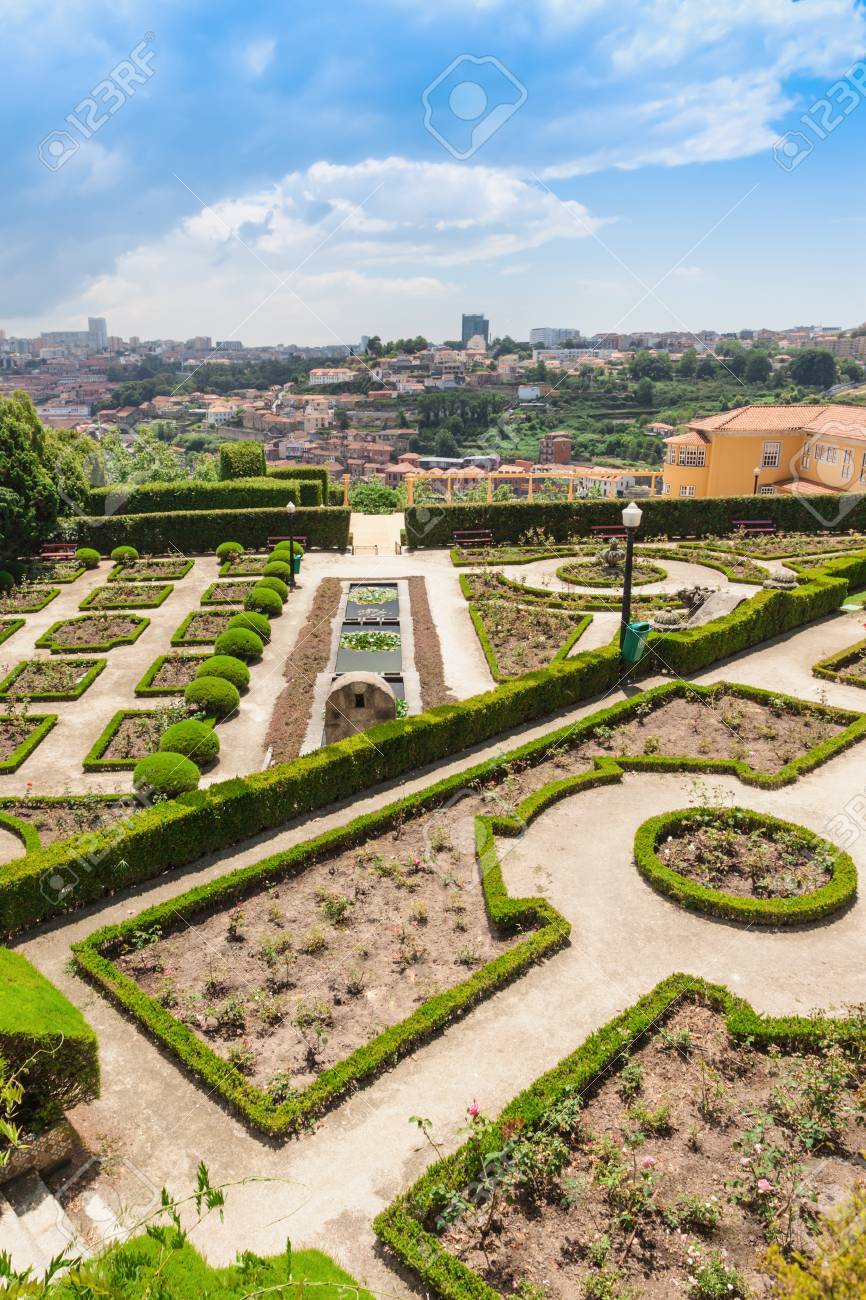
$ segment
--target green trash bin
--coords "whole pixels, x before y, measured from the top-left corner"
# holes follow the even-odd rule
[[[633,664],[639,662],[647,650],[647,637],[651,629],[651,623],[644,621],[634,621],[626,625],[622,648],[622,658],[627,662]]]
[[[294,554],[293,559],[293,571],[296,576],[300,573],[302,556],[298,554]]]

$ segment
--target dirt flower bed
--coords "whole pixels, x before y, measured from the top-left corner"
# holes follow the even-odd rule
[[[866,534],[859,533],[835,535],[829,534],[823,536],[804,533],[777,534],[730,537],[709,541],[708,545],[727,550],[734,550],[744,555],[767,558],[794,557],[807,557],[811,555],[820,555],[835,551],[839,552],[866,549]]]
[[[189,570],[191,561],[179,556],[175,558],[142,558],[129,564],[122,565],[116,579],[112,578],[113,582],[124,581],[131,582],[153,580],[181,580]]]
[[[274,1099],[284,1099],[309,1084],[319,1073],[409,1014],[437,991],[452,987],[508,946],[491,932],[470,844],[455,844],[434,816],[425,816],[248,897],[234,910],[218,912],[163,938],[118,958],[117,964]]]
[[[175,688],[180,691],[195,678],[197,668],[207,656],[202,655],[182,654],[173,653],[168,655],[150,683],[150,688],[161,689]]]
[[[100,661],[89,659],[75,659],[69,660],[46,659],[27,661],[20,672],[6,689],[4,693],[10,696],[34,696],[42,694],[64,694],[76,691],[82,680]]]
[[[263,574],[265,567],[270,561],[270,555],[244,554],[233,558],[222,566],[220,572],[222,577],[231,577],[254,576]]]
[[[517,575],[510,579],[495,571],[480,571],[464,576],[472,600],[481,601],[488,599],[530,604],[535,608],[563,608],[577,610],[607,608],[617,611],[621,606],[621,595],[604,591],[579,593],[574,591],[552,589],[546,585],[546,578],[553,575],[542,575],[525,585]],[[635,617],[646,617],[650,611],[665,607],[674,608],[680,607],[676,597],[662,594],[643,596],[639,594],[632,601],[632,611]]]
[[[573,1300],[577,1297],[712,1300],[770,1294],[760,1263],[769,1243],[808,1250],[815,1210],[825,1210],[863,1178],[858,1153],[866,1141],[864,1067],[830,1042],[810,1056],[758,1051],[729,1039],[722,1017],[705,1006],[687,1003],[677,1008],[648,1040],[616,1060],[618,1069],[587,1095],[566,1091],[530,1130],[518,1117],[486,1164],[485,1195],[476,1186],[442,1195],[430,1216],[447,1249],[475,1271],[499,1294],[533,1300]],[[488,1122],[473,1104],[469,1109],[469,1137],[482,1142]]]
[[[502,676],[518,676],[547,666],[575,628],[577,616],[561,610],[522,606],[514,602],[494,601],[478,605],[478,613]]]
[[[70,649],[79,646],[100,645],[119,638],[131,636],[141,623],[137,617],[120,614],[101,614],[72,620],[63,623],[52,632],[52,640],[59,646]]]
[[[12,754],[38,727],[38,721],[28,718],[24,712],[19,715],[12,715],[0,716],[0,762],[7,760]]]
[[[234,582],[223,581],[214,583],[202,596],[202,604],[206,605],[213,604],[242,604],[254,584],[250,581]]]
[[[172,724],[193,716],[195,711],[184,702],[176,704],[166,704],[150,710],[131,712],[121,717],[119,723],[107,743],[98,756],[100,762],[119,762],[135,761],[156,751],[163,732]]]
[[[763,826],[759,829],[741,822],[736,813],[718,809],[711,812],[697,812],[677,827],[676,833],[666,837],[657,846],[657,853],[664,865],[701,885],[735,895],[758,898],[790,898],[817,890],[831,878],[834,858],[825,848],[808,844],[792,829]]]
[[[421,575],[408,578],[409,595],[415,648],[415,666],[419,676],[423,708],[428,709],[444,703],[453,703],[456,697],[446,684],[438,630],[432,617],[425,579]]]
[[[182,633],[178,630],[173,639],[173,644],[184,644],[205,643],[214,641],[219,634],[225,630],[231,618],[240,611],[238,607],[228,610],[211,611],[207,610],[195,611],[189,619]]]
[[[47,603],[46,598],[52,589],[44,585],[32,584],[25,582],[0,596],[0,614],[9,614],[33,612],[37,610]],[[59,589],[55,588],[50,599],[57,595]]]
[[[556,569],[557,576],[564,581],[578,585],[601,587],[622,588],[625,574],[624,563],[612,567],[605,564],[600,555],[590,558],[568,563]],[[638,586],[658,582],[667,577],[666,571],[658,565],[646,560],[635,559],[633,566],[632,584]]]
[[[0,805],[0,811],[28,824],[37,832],[43,846],[50,844],[77,834],[88,833],[102,829],[118,819],[118,806],[122,816],[136,807],[90,797],[71,798],[67,801],[42,802],[36,797],[27,797],[17,801],[8,801]]]
[[[339,579],[325,578],[319,584],[308,616],[286,661],[284,676],[287,684],[277,698],[265,740],[265,747],[272,747],[273,762],[283,762],[298,756],[307,730],[312,702],[312,695],[317,675],[327,668],[331,656],[332,624],[340,602],[342,588]]]
[[[86,599],[86,608],[139,607],[148,607],[159,604],[172,589],[158,586],[115,580],[103,587],[94,589]]]

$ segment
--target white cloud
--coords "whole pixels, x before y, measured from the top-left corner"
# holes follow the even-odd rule
[[[276,41],[272,38],[260,38],[248,42],[243,49],[241,55],[242,65],[247,73],[255,78],[261,76],[271,64],[276,48]]]
[[[85,295],[86,310],[124,321],[124,331],[148,335],[163,332],[167,321],[178,337],[205,330],[216,337],[240,337],[250,341],[319,337],[352,340],[380,313],[398,321],[405,303],[405,329],[417,322],[420,303],[458,299],[466,271],[457,285],[441,275],[451,268],[515,269],[515,255],[555,241],[587,239],[605,222],[574,200],[560,201],[554,194],[495,168],[389,157],[348,166],[319,161],[304,171],[291,173],[267,189],[223,199],[185,219],[163,238],[136,248],[119,259],[113,271],[91,284]]]
[[[695,281],[703,279],[705,273],[702,267],[695,265],[682,265],[674,268],[671,274],[685,281]]]

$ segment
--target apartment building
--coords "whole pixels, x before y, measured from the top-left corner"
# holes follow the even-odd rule
[[[562,465],[570,464],[572,457],[572,442],[571,435],[566,432],[553,432],[544,435],[540,440],[538,454],[538,464],[543,465],[551,464]]]
[[[347,383],[353,382],[358,376],[354,370],[347,368],[311,368],[309,376],[309,384],[323,386]]]
[[[814,495],[847,491],[866,491],[866,408],[841,404],[786,405],[751,405],[692,421],[685,431],[666,438],[667,456],[663,472],[666,493],[674,496],[696,497],[789,494]]]

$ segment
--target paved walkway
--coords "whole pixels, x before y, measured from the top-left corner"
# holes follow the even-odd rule
[[[225,1228],[211,1221],[193,1236],[214,1263],[228,1261],[239,1247],[276,1252],[286,1240],[323,1247],[383,1297],[419,1295],[378,1254],[370,1228],[372,1217],[427,1166],[429,1152],[408,1120],[415,1114],[429,1116],[448,1149],[457,1144],[466,1106],[474,1099],[492,1113],[598,1026],[674,969],[726,982],[764,1012],[803,1011],[866,999],[862,954],[866,930],[866,904],[862,900],[836,921],[779,935],[746,930],[682,913],[645,887],[630,863],[634,827],[652,813],[689,804],[693,777],[646,774],[564,801],[541,816],[520,841],[509,841],[505,870],[510,889],[546,892],[575,925],[572,946],[535,969],[327,1116],[305,1137],[278,1146],[253,1135],[94,991],[66,971],[69,943],[109,922],[345,820],[348,811],[338,807],[108,901],[28,938],[19,946],[82,1008],[100,1037],[104,1096],[73,1117],[89,1141],[109,1140],[156,1187],[188,1192],[200,1158],[208,1163],[213,1179],[266,1178],[230,1192]],[[817,681],[810,672],[813,661],[859,638],[861,617],[840,613],[703,674],[703,682],[727,678],[859,710],[866,699],[858,688]],[[819,832],[848,799],[864,791],[863,754],[859,745],[783,791],[765,793],[727,778],[711,782],[742,803],[802,822]],[[440,777],[557,725],[549,720],[435,768]],[[352,816],[430,782],[426,771],[352,803]],[[849,848],[861,872],[866,871],[866,839]],[[596,710],[598,702],[569,712],[574,718]]]

